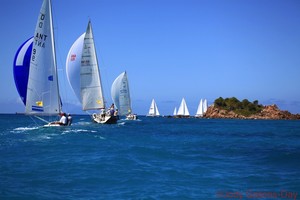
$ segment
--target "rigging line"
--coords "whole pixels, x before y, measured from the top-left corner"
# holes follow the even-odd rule
[[[34,117],[48,124],[49,122],[50,124],[50,122],[40,117],[35,115]]]
[[[30,119],[34,122],[35,125],[39,127],[41,125],[39,124],[38,124],[34,117],[35,116],[29,115]]]

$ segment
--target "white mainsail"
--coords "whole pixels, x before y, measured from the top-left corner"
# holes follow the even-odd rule
[[[160,114],[158,108],[154,99],[153,99],[151,103],[149,111],[147,116],[159,116]]]
[[[80,77],[82,108],[84,110],[94,110],[102,108],[105,108],[105,104],[103,95],[103,91],[101,83],[100,75],[94,42],[92,30],[91,22],[89,21],[85,36],[84,41],[81,60]]]
[[[43,115],[57,114],[61,112],[61,103],[59,93],[58,81],[57,74],[57,68],[55,50],[53,27],[51,4],[51,0],[44,0],[42,5],[35,30],[34,37],[33,45],[30,64],[29,76],[27,90],[26,104],[26,108],[25,112],[28,114]]]
[[[122,73],[114,80],[114,81],[111,88],[111,95],[114,103],[118,110],[119,115],[124,116],[132,113],[131,104],[130,94],[129,87],[128,79],[126,71]]]
[[[190,114],[189,113],[185,99],[183,98],[181,102],[180,106],[177,113],[177,116],[189,116]]]
[[[66,66],[67,78],[70,85],[74,93],[77,97],[80,102],[83,100],[81,100],[80,81],[80,75],[81,61],[83,46],[85,34],[84,32],[73,44],[68,53],[67,59],[66,62]]]
[[[203,100],[201,99],[199,104],[198,107],[197,111],[195,116],[198,117],[202,117],[204,112],[203,111]]]

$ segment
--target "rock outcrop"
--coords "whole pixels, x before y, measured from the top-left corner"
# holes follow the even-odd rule
[[[300,114],[291,114],[290,112],[281,110],[274,104],[275,105],[270,105],[264,106],[260,113],[248,116],[247,117],[236,113],[234,111],[230,111],[216,107],[217,106],[211,105],[207,110],[207,111],[204,116],[206,118],[218,118],[237,119],[277,119],[275,120],[283,119],[287,119],[291,120],[300,119]]]

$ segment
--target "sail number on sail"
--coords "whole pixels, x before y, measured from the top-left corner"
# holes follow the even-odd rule
[[[45,48],[45,42],[47,38],[47,35],[46,34],[36,33],[35,38],[35,46],[39,46],[40,47]],[[45,17],[45,15],[43,14],[41,14],[40,21],[38,26],[40,27],[38,28],[43,28]],[[36,48],[35,50],[35,47],[32,51],[32,61],[35,61]]]

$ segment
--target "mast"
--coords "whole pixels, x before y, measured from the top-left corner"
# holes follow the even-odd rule
[[[57,93],[59,97],[60,98],[57,98],[58,103],[59,107],[59,113],[61,113],[62,107],[61,99],[59,93],[60,95],[59,88],[58,77],[57,68],[56,51],[54,35],[53,17],[52,12],[52,2],[53,1],[49,0],[49,12],[50,28],[51,37],[52,48],[52,52],[54,68],[55,73],[54,73],[56,77]]]

